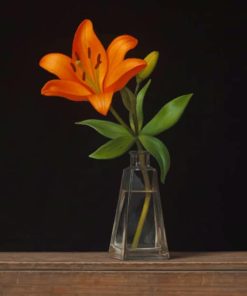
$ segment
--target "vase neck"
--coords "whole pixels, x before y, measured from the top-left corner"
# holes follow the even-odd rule
[[[131,151],[129,152],[130,156],[130,166],[133,167],[137,168],[140,167],[149,167],[150,165],[150,156],[149,152],[145,151]]]

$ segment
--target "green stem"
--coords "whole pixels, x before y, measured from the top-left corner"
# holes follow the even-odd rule
[[[137,95],[140,87],[140,81],[137,80],[137,82],[134,94]]]
[[[142,210],[137,226],[131,247],[133,248],[137,248],[139,243],[140,238],[143,230],[144,225],[148,212],[150,204],[151,198],[151,186],[149,178],[147,171],[143,169],[145,165],[145,156],[141,154],[140,153],[140,158],[141,170],[143,177],[146,194]],[[136,112],[134,112],[133,117],[135,129],[135,133],[133,133],[132,129],[128,126],[117,112],[112,106],[110,110],[112,114],[119,123],[129,131],[132,135],[136,137],[138,134],[138,124]],[[136,141],[137,148],[139,152],[143,151],[143,149],[142,145],[138,139]],[[137,86],[137,92],[139,88]]]
[[[148,173],[145,169],[145,155],[141,153],[140,152],[139,158],[140,156],[140,162],[141,170],[144,182],[145,192],[146,192],[142,210],[141,213],[137,226],[132,243],[131,248],[137,248],[139,244],[140,239],[147,216],[149,210],[151,198],[151,187]],[[136,134],[138,137],[138,121],[136,111],[136,107],[134,110],[133,119],[136,130]],[[137,138],[136,145],[137,143],[137,148],[139,152],[143,151],[143,148],[141,143]],[[137,84],[135,92],[135,97],[137,94],[140,86],[140,82],[137,82]]]
[[[131,133],[129,134],[132,134],[134,136],[132,129],[128,126],[117,112],[111,105],[110,111],[117,121]]]
[[[137,248],[139,243],[140,239],[143,229],[147,216],[150,204],[151,198],[151,186],[149,178],[147,171],[143,169],[145,165],[145,155],[141,154],[140,153],[140,157],[141,171],[143,176],[145,189],[146,193],[141,213],[137,226],[132,243],[131,248]],[[141,144],[138,140],[137,143],[138,150],[139,152],[143,151]]]
[[[138,136],[139,129],[137,116],[136,109],[136,96],[135,99],[134,106],[135,106],[133,114],[133,118],[135,133],[135,134],[138,138]],[[137,142],[138,144],[138,141]]]

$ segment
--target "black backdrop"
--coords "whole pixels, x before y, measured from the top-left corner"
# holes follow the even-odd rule
[[[128,155],[109,161],[92,160],[87,156],[106,140],[89,128],[76,126],[74,122],[89,118],[103,118],[87,103],[75,103],[61,98],[43,97],[39,93],[43,84],[53,76],[38,67],[38,60],[47,52],[62,52],[70,55],[73,33],[83,18],[90,18],[94,23],[95,31],[106,46],[115,36],[126,33],[133,35],[139,39],[139,46],[128,55],[142,57],[153,50],[160,50],[159,63],[153,75],[153,81],[145,103],[145,116],[147,121],[167,101],[177,96],[191,92],[195,94],[182,119],[175,127],[160,136],[171,152],[172,164],[165,184],[160,187],[169,246],[171,250],[239,250],[247,248],[246,225],[246,178],[244,162],[245,150],[243,146],[246,135],[245,123],[246,105],[244,77],[243,73],[246,54],[244,47],[246,36],[244,24],[244,7],[241,1],[181,1],[180,3],[154,0],[150,1],[42,1],[30,3],[20,0],[1,5],[1,133],[0,240],[0,251],[52,251],[107,250],[110,238],[118,194],[122,169],[128,165]],[[119,111],[122,107],[120,100],[116,94],[113,104]],[[122,111],[122,116],[126,117],[126,113]]]

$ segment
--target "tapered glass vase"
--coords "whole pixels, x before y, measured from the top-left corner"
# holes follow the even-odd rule
[[[169,254],[164,225],[162,211],[158,182],[157,172],[155,168],[151,167],[149,163],[149,153],[145,151],[138,152],[136,151],[130,151],[130,166],[123,170],[122,178],[117,208],[114,222],[109,250],[110,257],[122,260],[161,260],[169,258]]]

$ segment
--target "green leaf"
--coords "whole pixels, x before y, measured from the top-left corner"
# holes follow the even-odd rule
[[[81,125],[85,125],[90,127],[94,129],[99,133],[104,136],[108,138],[113,139],[123,136],[127,136],[129,135],[129,131],[126,128],[119,124],[113,122],[101,120],[91,119],[87,119],[89,120],[84,120],[80,122],[76,122],[76,124]]]
[[[111,140],[106,143],[97,149],[96,151],[89,155],[89,157],[96,159],[110,159],[118,157],[125,153],[132,146],[134,142],[134,138],[133,137],[129,135],[130,136],[124,136],[117,138]]]
[[[136,109],[138,122],[138,126],[139,130],[141,130],[143,123],[143,104],[144,98],[149,87],[151,83],[151,79],[149,79],[149,80],[142,89],[138,92],[136,102]]]
[[[164,183],[166,175],[170,167],[170,157],[169,152],[165,144],[155,137],[150,136],[146,135],[140,135],[139,138],[144,147],[157,161],[159,165],[160,169],[160,178],[162,183]]]
[[[129,118],[130,126],[133,131],[135,131],[134,120],[133,121],[133,116],[136,106],[136,99],[135,95],[128,87],[124,87],[124,88],[120,90],[120,92],[122,99],[123,103],[125,107],[129,112]]]
[[[156,135],[168,129],[174,125],[175,125],[182,115],[191,98],[193,94],[187,94],[174,99],[164,105],[161,109],[144,127],[141,132],[142,134],[155,135]]]
[[[135,100],[135,96],[133,92],[127,87],[124,87],[124,88],[120,90],[120,92],[122,99],[123,103],[125,107],[129,112],[133,113],[134,104]]]
[[[130,126],[133,131],[135,131],[135,127],[134,122],[133,115],[130,111],[129,116],[129,120]]]

